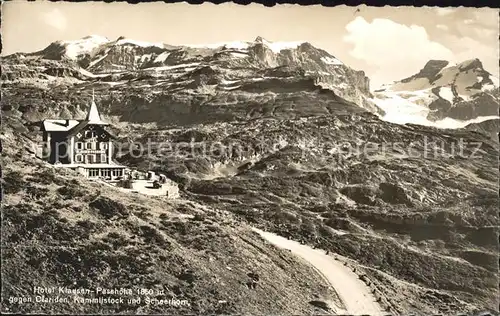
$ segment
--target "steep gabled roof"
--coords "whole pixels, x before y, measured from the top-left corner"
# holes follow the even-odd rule
[[[81,131],[85,129],[86,126],[90,125],[94,125],[95,123],[85,120],[86,121],[82,121],[72,129],[69,132],[67,136],[67,137],[71,137],[77,134]],[[117,138],[117,137],[108,131],[106,130],[103,131],[108,134],[111,138]],[[104,124],[97,124],[102,126]],[[110,124],[105,124],[108,125]]]
[[[65,120],[61,119],[49,120],[44,120],[42,126],[43,130],[50,132],[54,132],[59,131],[64,132],[68,132],[68,137],[75,135],[80,131],[84,129],[88,125],[98,125],[105,126],[110,125],[109,123],[102,121],[95,102],[94,94],[93,92],[91,105],[88,112],[85,120]],[[111,137],[115,137],[108,132],[107,132]]]
[[[89,111],[87,114],[86,121],[91,124],[102,125],[110,125],[107,123],[102,121],[95,102],[94,96],[94,92],[93,91],[92,102]]]
[[[82,130],[88,125],[88,121],[84,120],[85,121],[80,121],[80,123],[74,127],[74,128],[69,131],[68,136],[69,137],[76,135],[76,134]]]

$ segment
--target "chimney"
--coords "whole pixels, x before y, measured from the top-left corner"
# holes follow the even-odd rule
[[[66,127],[70,126],[69,125],[69,119],[66,119],[64,125]]]

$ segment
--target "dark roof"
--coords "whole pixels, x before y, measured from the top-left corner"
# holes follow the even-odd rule
[[[92,122],[85,120],[83,121],[80,122],[80,123],[70,130],[69,131],[67,137],[71,137],[75,135],[79,132],[83,130],[87,125],[94,125],[105,126],[101,124],[93,124]],[[105,130],[110,136],[111,138],[115,138],[116,139],[117,137],[111,133],[109,131]]]

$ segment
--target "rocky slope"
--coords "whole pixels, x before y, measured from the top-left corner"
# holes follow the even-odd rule
[[[315,274],[287,254],[269,247],[246,229],[250,224],[349,257],[352,265],[392,314],[457,313],[497,308],[498,243],[498,141],[491,138],[489,130],[494,127],[481,124],[464,129],[448,130],[409,124],[398,125],[380,120],[358,101],[370,99],[367,78],[306,43],[270,43],[262,39],[249,43],[233,43],[211,47],[179,47],[91,37],[75,42],[57,42],[40,52],[2,57],[2,99],[5,197],[3,241],[9,250],[2,263],[2,273],[9,276],[2,297],[27,295],[34,281],[46,284],[68,284],[81,274],[87,285],[163,287],[169,297],[185,297],[196,304],[180,309],[124,306],[122,312],[245,313],[306,314],[312,312],[310,300],[322,300],[329,294]],[[79,178],[71,172],[55,171],[32,156],[40,139],[39,122],[45,118],[83,118],[93,89],[104,117],[113,123],[113,133],[118,136],[118,160],[133,167],[158,170],[181,184],[181,199],[167,202],[145,197],[124,195]],[[78,306],[80,312],[115,312],[119,309]],[[38,312],[68,312],[76,307],[63,305]],[[33,311],[32,306],[3,305],[11,311]],[[261,280],[256,290],[246,284],[257,273]],[[141,153],[132,143],[138,142],[150,150]],[[104,270],[84,270],[93,266]]]
[[[375,102],[388,113],[385,118],[395,122],[412,122],[425,124],[446,119],[453,119],[461,121],[476,120],[484,120],[494,117],[498,117],[499,105],[499,79],[485,70],[478,58],[453,65],[446,61],[438,60],[430,60],[419,73],[400,81],[385,85],[375,91]],[[450,124],[458,123],[450,120],[442,125]]]
[[[466,129],[478,132],[486,135],[490,135],[493,140],[498,142],[499,140],[499,129],[500,131],[499,119],[490,119],[492,120],[488,120],[478,123],[472,123],[466,126]]]

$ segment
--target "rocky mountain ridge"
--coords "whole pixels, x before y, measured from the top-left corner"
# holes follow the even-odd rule
[[[196,122],[206,117],[210,119],[249,118],[257,116],[290,117],[329,113],[330,101],[335,100],[358,105],[366,110],[382,113],[371,100],[369,80],[362,71],[355,71],[325,51],[317,48],[308,43],[273,43],[259,37],[253,42],[239,42],[213,45],[209,47],[174,46],[139,42],[122,38],[112,41],[95,35],[76,41],[62,41],[53,43],[43,50],[28,54],[19,53],[2,58],[3,64],[2,78],[7,97],[10,87],[26,86],[35,88],[40,93],[50,94],[59,93],[67,95],[58,100],[64,104],[73,95],[81,97],[92,89],[96,91],[105,113],[127,120],[136,120],[140,122],[163,121],[167,123],[186,120]],[[141,117],[136,115],[137,106],[150,113]],[[55,116],[58,108],[51,106],[51,110]],[[52,91],[51,86],[60,91]]]
[[[120,37],[114,41],[95,35],[72,41],[56,41],[40,51],[32,53],[18,53],[3,57],[2,78],[5,87],[20,84],[47,91],[52,86],[62,87],[70,95],[84,93],[92,87],[102,96],[107,113],[128,120],[138,103],[145,103],[155,117],[174,119],[159,119],[169,123],[190,117],[193,122],[199,121],[202,116],[225,119],[231,117],[235,119],[259,116],[276,117],[294,117],[304,115],[329,113],[328,106],[322,102],[312,103],[310,99],[317,99],[319,94],[328,93],[374,113],[389,121],[399,123],[413,123],[446,127],[463,127],[469,122],[487,120],[498,116],[498,78],[484,70],[481,62],[476,59],[453,65],[441,60],[431,60],[416,74],[400,81],[385,85],[371,94],[369,81],[364,72],[354,70],[329,53],[306,42],[270,42],[260,37],[251,42],[235,42],[206,45],[192,45],[176,46],[160,43],[143,42]],[[129,87],[134,88],[135,104],[122,104],[130,102]],[[249,109],[245,104],[254,102],[267,105]],[[150,122],[149,114],[137,122]],[[296,109],[296,103],[304,103]]]

